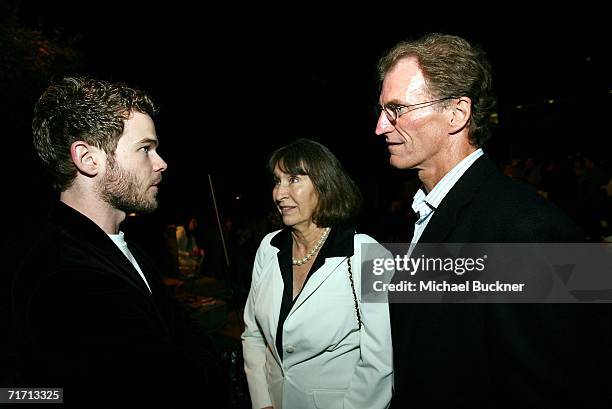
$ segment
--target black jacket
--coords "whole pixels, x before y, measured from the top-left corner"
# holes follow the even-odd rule
[[[52,211],[49,223],[43,230],[14,280],[12,297],[14,334],[19,348],[18,379],[21,386],[52,386],[64,388],[65,403],[92,404],[123,401],[140,402],[188,402],[214,403],[217,395],[222,395],[225,387],[218,362],[207,339],[199,333],[190,317],[167,290],[153,264],[136,246],[128,245],[151,287],[151,293],[134,267],[107,235],[86,216],[60,202]]]
[[[546,304],[390,304],[394,352],[395,385],[394,408],[478,408],[511,407],[515,408],[612,407],[609,392],[612,342],[610,305]],[[580,237],[574,224],[557,209],[528,188],[503,175],[487,157],[483,156],[476,161],[449,192],[434,213],[418,243],[479,243],[580,242]]]

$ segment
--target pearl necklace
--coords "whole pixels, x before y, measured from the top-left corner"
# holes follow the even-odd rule
[[[295,265],[300,266],[304,264],[314,256],[322,246],[325,241],[328,234],[330,230],[330,227],[327,227],[320,238],[317,242],[315,246],[313,248],[307,255],[300,259],[296,259],[292,258],[292,264]]]

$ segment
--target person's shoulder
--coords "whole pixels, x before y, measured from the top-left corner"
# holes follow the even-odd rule
[[[500,173],[500,174],[490,179],[479,191],[476,198],[479,218],[484,219],[491,219],[491,223],[500,228],[508,230],[507,233],[515,237],[511,240],[530,241],[580,241],[579,230],[573,221],[560,209],[555,205],[541,196],[529,186],[522,182],[514,180]]]
[[[109,274],[105,274],[113,268],[109,263],[109,254],[91,242],[80,237],[73,235],[70,231],[55,223],[51,222],[42,228],[25,254],[24,260],[16,270],[16,277],[27,282],[34,283],[64,282],[71,283],[84,283],[96,281]]]
[[[47,223],[33,234],[33,239],[29,245],[24,248],[23,255],[23,259],[21,264],[19,270],[26,270],[30,268],[38,268],[41,264],[48,269],[60,263],[60,255],[66,254],[61,250],[65,245],[67,239],[65,231],[55,224]]]
[[[376,240],[372,237],[366,234],[362,233],[356,233],[354,236],[354,250],[356,254],[364,254],[362,253],[372,254],[384,251],[384,247]]]
[[[265,236],[262,240],[261,243],[262,247],[264,245],[271,245],[272,240],[280,233],[284,230],[283,229],[279,229],[266,234]]]
[[[367,234],[361,233],[356,233],[354,237],[354,242],[356,245],[365,244],[378,244],[378,241],[372,237]]]
[[[497,177],[492,178],[484,185],[479,194],[480,198],[487,198],[489,202],[496,202],[499,209],[504,209],[514,213],[519,213],[532,212],[536,210],[542,214],[549,214],[557,216],[563,213],[555,205],[538,194],[534,189],[523,182],[515,180],[500,173]]]
[[[499,171],[491,161],[485,158],[477,171],[480,177],[469,177],[457,183],[457,188],[463,191],[474,192],[472,197],[471,204],[476,206],[480,205],[489,207],[489,213],[501,213],[505,212],[512,213],[521,212],[526,209],[539,208],[552,208],[553,206],[537,193],[534,189],[523,182],[515,180]]]
[[[260,243],[257,252],[259,254],[266,254],[272,252],[272,250],[280,245],[279,241],[282,237],[280,236],[285,233],[284,229],[280,229],[266,234]]]

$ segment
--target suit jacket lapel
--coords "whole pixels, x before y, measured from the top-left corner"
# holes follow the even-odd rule
[[[419,240],[420,243],[441,243],[446,239],[456,226],[458,215],[462,208],[468,205],[471,201],[483,182],[491,173],[496,171],[496,168],[487,155],[483,155],[476,160],[451,189],[437,208]]]
[[[278,363],[283,362],[276,347],[277,331],[281,306],[283,297],[284,285],[277,256],[275,255],[274,260],[276,261],[272,265],[272,270],[270,273],[270,283],[267,296],[269,297],[269,301],[271,305],[270,309],[266,309],[271,312],[269,320],[269,332],[272,339],[271,349],[276,358]]]
[[[53,221],[66,230],[77,240],[83,243],[87,243],[93,251],[99,254],[100,258],[111,264],[116,268],[109,270],[126,279],[134,285],[150,294],[149,290],[144,282],[135,268],[107,234],[90,219],[76,210],[62,202],[58,202],[52,210],[50,216]]]
[[[115,265],[117,269],[117,273],[148,294],[151,295],[151,292],[134,266],[118,247],[114,244],[110,238],[108,238],[112,246],[108,246],[105,250],[109,252],[107,255],[107,261]],[[138,264],[150,285],[153,291],[153,284],[149,274],[145,273],[148,271],[148,263],[144,262],[144,259],[134,254],[133,250],[133,246],[127,245]]]
[[[145,253],[137,245],[128,242],[128,247],[133,256],[140,267],[145,277],[153,295],[155,296],[157,292],[162,291],[165,285],[162,280],[159,269],[153,264],[151,259],[147,257]],[[129,264],[138,275],[139,281],[144,286],[143,288],[149,291],[139,274],[128,260]]]
[[[309,278],[294,304],[294,305],[287,317],[287,319],[315,292],[347,257],[331,257],[333,258],[328,258],[321,268],[320,268]]]

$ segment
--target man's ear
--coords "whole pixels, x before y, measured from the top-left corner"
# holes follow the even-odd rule
[[[469,122],[471,118],[471,99],[468,97],[461,97],[452,101],[451,108],[451,112],[452,114],[450,118],[449,124],[451,128],[450,133],[455,134],[461,131],[467,126],[469,126]]]
[[[71,145],[70,152],[72,160],[80,172],[88,176],[96,176],[100,170],[103,158],[103,151],[83,141],[76,141]]]

